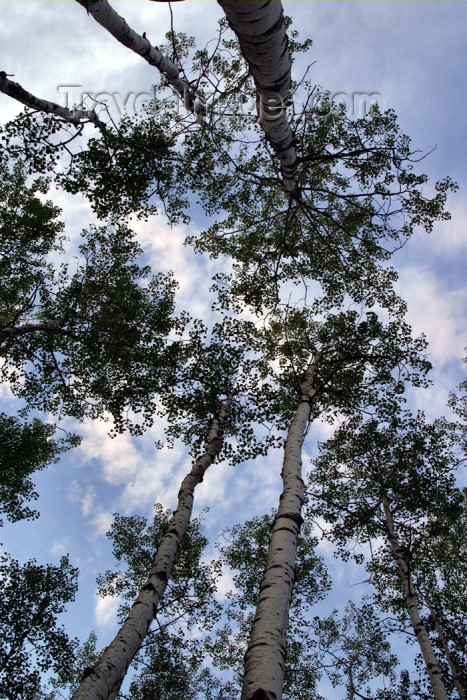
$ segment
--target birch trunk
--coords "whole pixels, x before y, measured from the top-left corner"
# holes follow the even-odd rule
[[[212,422],[208,437],[208,450],[196,461],[191,471],[183,480],[178,496],[178,505],[168,529],[157,550],[146,582],[135,601],[127,618],[122,627],[110,645],[106,648],[96,664],[87,673],[73,696],[73,700],[112,700],[117,697],[123,680],[130,664],[147,634],[167,585],[182,538],[191,519],[195,487],[202,481],[206,471],[220,451],[222,444],[219,432],[226,421],[233,396],[229,396]]]
[[[225,13],[230,26],[236,35],[243,55],[248,64],[257,89],[257,109],[261,125],[268,140],[280,161],[285,191],[299,196],[299,190],[295,177],[297,161],[293,135],[285,108],[290,102],[291,63],[288,47],[288,40],[284,22],[282,4],[279,0],[267,0],[263,2],[253,2],[249,0],[217,0]]]
[[[303,521],[301,513],[305,492],[301,471],[301,449],[311,410],[310,402],[316,392],[315,381],[321,357],[319,352],[312,357],[300,386],[301,398],[286,438],[282,473],[283,487],[278,510],[272,529],[266,566],[262,581],[254,620],[244,662],[245,672],[241,700],[278,700],[282,699],[286,638],[289,612],[293,587],[298,534]]]
[[[413,583],[409,567],[404,557],[403,551],[397,536],[388,498],[384,495],[382,502],[392,555],[396,563],[403,581],[406,605],[412,627],[416,636],[426,667],[435,700],[449,700],[441,675],[437,659],[433,651],[427,630],[420,617],[418,598]]]
[[[164,56],[157,47],[151,45],[148,39],[131,29],[123,17],[118,14],[106,0],[75,0],[86,9],[89,14],[119,42],[140,56],[150,64],[158,69],[183,100],[184,107],[194,114],[206,114],[206,108],[199,103],[188,82],[179,77],[181,68]]]
[[[66,331],[61,327],[57,321],[44,321],[39,323],[24,324],[23,326],[15,327],[6,327],[0,330],[0,345],[9,338],[14,338],[20,336],[43,331],[44,332],[59,334],[66,334]]]
[[[77,126],[84,120],[93,123],[103,133],[107,133],[107,129],[105,125],[92,110],[70,110],[55,103],[37,97],[27,91],[18,83],[9,80],[6,73],[0,70],[0,91],[18,101],[27,107],[33,110],[55,115],[67,122]]]
[[[466,691],[461,682],[459,676],[457,666],[451,654],[448,643],[438,617],[434,609],[432,602],[424,595],[424,600],[436,629],[436,631],[450,669],[452,681],[457,691],[460,700],[467,700],[467,696]]]

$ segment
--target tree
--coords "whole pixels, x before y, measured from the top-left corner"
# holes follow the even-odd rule
[[[257,95],[257,111],[260,123],[270,144],[280,161],[285,191],[297,196],[300,192],[295,175],[297,164],[294,136],[289,123],[286,107],[290,104],[291,64],[282,3],[270,1],[255,6],[243,0],[217,0],[225,13],[230,26],[236,34],[242,54],[248,65],[250,73],[254,79]]]
[[[182,313],[178,318],[174,313],[175,282],[170,274],[149,275],[149,268],[137,264],[141,250],[127,225],[92,226],[84,231],[78,257],[73,261],[53,264],[50,259],[51,254],[60,255],[64,242],[60,235],[63,225],[56,219],[60,211],[49,202],[42,204],[35,194],[47,186],[46,180],[38,180],[26,187],[26,175],[19,164],[9,165],[5,157],[2,161],[3,190],[6,203],[0,211],[0,262],[4,280],[0,294],[0,355],[3,359],[0,375],[3,381],[9,381],[13,393],[27,401],[29,408],[67,414],[79,419],[87,415],[95,417],[108,412],[114,420],[117,432],[127,426],[138,433],[142,426],[128,415],[128,408],[143,414],[142,424],[153,421],[152,395],[171,383],[188,345],[179,341],[189,317]]]
[[[220,430],[227,417],[232,397],[228,397],[217,416],[213,419],[207,440],[208,450],[195,463],[189,475],[183,480],[178,497],[178,507],[169,523],[167,515],[166,528],[157,523],[157,512],[153,531],[146,536],[151,546],[155,546],[156,550],[149,568],[149,575],[145,566],[139,577],[143,579],[138,587],[125,582],[116,589],[130,589],[131,598],[138,591],[135,601],[115,639],[106,649],[94,666],[87,673],[73,696],[77,700],[81,698],[97,697],[116,698],[123,679],[129,666],[149,631],[150,626],[159,609],[160,603],[174,568],[176,556],[183,540],[188,541],[190,533],[188,529],[192,511],[194,488],[203,478],[205,472],[220,451],[221,445]],[[117,525],[112,533],[118,536]],[[140,541],[139,546],[145,543]]]
[[[198,697],[199,686],[203,684],[203,675],[200,670],[203,659],[201,638],[190,637],[190,630],[203,619],[203,629],[207,632],[216,622],[218,605],[213,598],[219,573],[219,566],[200,562],[207,542],[201,531],[201,520],[197,518],[189,523],[180,543],[179,553],[169,580],[164,598],[159,605],[152,627],[138,653],[134,665],[140,672],[132,682],[130,688],[131,697],[142,698],[154,693],[161,697]],[[100,595],[120,596],[122,602],[119,609],[119,618],[122,622],[128,615],[131,605],[147,578],[147,572],[152,566],[153,548],[157,549],[173,528],[172,515],[156,503],[154,521],[148,526],[144,518],[116,516],[108,535],[112,541],[116,560],[123,565],[123,570],[112,572],[108,571],[98,579]]]
[[[218,1],[225,13],[229,24],[236,34],[243,55],[254,79],[257,93],[257,110],[260,123],[280,162],[285,191],[297,195],[299,191],[295,177],[297,158],[294,146],[294,140],[286,110],[290,100],[291,64],[288,48],[288,40],[281,2],[268,0],[260,6],[253,6],[249,3],[229,0]],[[109,4],[107,0],[90,2],[86,0],[77,0],[96,21],[108,31],[121,43],[142,57],[151,65],[155,66],[183,100],[184,105],[188,110],[202,119],[208,112],[207,106],[198,100],[190,82],[181,77],[182,70],[176,63],[164,56],[157,47],[153,47],[145,36],[139,36]]]
[[[414,582],[420,600],[427,611],[425,622],[443,667],[443,675],[451,681],[460,700],[465,700],[467,691],[467,681],[465,659],[465,647],[467,611],[463,593],[467,584],[467,572],[463,562],[465,561],[467,524],[466,494],[465,490],[459,494],[458,505],[454,512],[448,511],[441,517],[429,517],[426,529],[426,535],[415,553],[415,563],[411,567],[415,569]]]
[[[339,617],[337,609],[326,619],[315,618],[314,625],[318,639],[318,646],[321,665],[335,688],[344,683],[348,700],[359,698],[371,698],[375,700],[409,700],[414,697],[414,689],[405,670],[397,674],[398,658],[392,653],[384,623],[376,614],[372,600],[364,600],[357,605],[351,601],[346,605],[344,614]],[[380,678],[383,688],[375,688],[370,687]]]
[[[313,354],[300,383],[300,397],[295,415],[290,425],[284,447],[284,457],[282,473],[283,489],[278,510],[272,527],[267,559],[245,659],[245,671],[242,694],[242,700],[280,697],[282,692],[285,645],[294,578],[298,535],[302,519],[301,512],[304,499],[304,485],[301,472],[301,449],[311,412],[311,402],[316,391],[315,378],[319,370],[321,353]]]
[[[425,539],[434,535],[448,514],[455,519],[460,507],[459,492],[455,487],[453,470],[460,464],[455,449],[458,439],[451,425],[440,419],[431,424],[425,422],[423,414],[415,416],[394,409],[390,412],[379,410],[371,420],[350,419],[323,448],[310,476],[310,483],[314,486],[310,494],[310,513],[322,516],[330,525],[329,537],[337,543],[340,552],[347,556],[351,546],[383,537],[385,544],[373,551],[368,565],[380,605],[386,610],[394,610],[408,618],[423,657],[434,698],[447,698],[446,684],[427,629],[422,617],[423,598],[418,594],[416,582],[421,569],[417,560]],[[436,563],[432,559],[424,561],[423,567],[435,572]],[[425,527],[426,520],[437,526]]]
[[[392,113],[373,111],[368,117],[350,123],[338,108],[324,102],[316,112],[300,111],[288,124],[282,102],[288,100],[290,63],[285,52],[278,88],[281,98],[278,142],[284,147],[285,189],[269,147],[279,146],[270,129],[266,141],[259,126],[253,127],[251,139],[245,135],[252,119],[237,114],[223,126],[213,112],[200,107],[198,120],[194,92],[188,89],[189,124],[176,117],[108,125],[80,152],[71,153],[68,167],[54,172],[55,182],[67,191],[86,195],[100,217],[110,217],[103,228],[93,229],[81,251],[86,261],[78,276],[46,277],[40,310],[25,308],[26,323],[6,325],[5,345],[12,365],[20,359],[19,395],[56,411],[61,405],[73,416],[112,414],[118,430],[128,427],[137,433],[152,422],[155,396],[170,422],[169,434],[195,446],[204,443],[207,423],[232,400],[232,422],[224,424],[226,437],[221,447],[211,431],[207,452],[195,464],[190,487],[180,495],[191,503],[194,487],[215,455],[227,454],[238,438],[236,460],[264,451],[291,420],[287,451],[293,442],[296,462],[292,470],[286,457],[283,476],[294,483],[282,499],[294,507],[279,510],[247,662],[259,651],[253,639],[261,625],[263,602],[269,615],[280,617],[273,654],[274,666],[267,660],[261,674],[246,675],[245,697],[281,697],[285,639],[303,497],[300,448],[310,418],[321,412],[350,414],[378,399],[377,381],[400,391],[397,371],[413,379],[424,363],[401,317],[403,307],[391,288],[396,274],[385,266],[390,256],[421,223],[429,231],[435,220],[448,217],[444,209],[447,192],[455,187],[449,178],[438,184],[434,198],[426,200],[421,192],[427,178],[412,171],[413,154]],[[122,218],[135,211],[142,217],[155,210],[151,194],[172,197],[169,212],[183,217],[183,193],[189,188],[198,193],[206,212],[217,219],[195,243],[211,256],[224,255],[233,261],[233,275],[217,278],[218,309],[227,319],[221,340],[205,341],[208,333],[196,323],[184,336],[186,318],[173,318],[173,284],[163,275],[148,297],[134,261],[137,250]],[[287,44],[280,5],[223,2],[236,25],[242,51],[249,59],[255,85],[247,79],[238,48],[221,34],[217,53],[198,52],[193,58],[199,98],[211,80],[218,100],[244,81],[247,96],[263,90],[260,77],[245,39],[250,22],[238,22],[238,11],[247,8],[257,16],[265,11],[265,26],[277,11],[277,28],[268,51]],[[24,158],[32,147],[31,170],[40,172],[68,148],[66,137],[56,140],[60,123],[54,115],[41,122],[27,113],[6,132],[9,152]],[[118,692],[119,683],[153,617],[189,519],[190,503],[175,536],[159,590],[152,580],[144,586],[147,614],[129,613],[141,628],[129,654],[115,664],[113,678],[104,678],[107,696]],[[130,45],[156,65],[165,65],[168,81],[185,94],[187,85],[145,38],[136,36],[106,3],[87,3]],[[246,308],[258,319],[266,314],[265,334],[253,332],[250,325],[233,350],[229,343],[239,327],[230,318]],[[272,606],[263,593],[269,585],[276,558],[280,557],[285,594]],[[259,446],[249,420],[272,416],[275,434]],[[2,85],[29,106],[55,112],[2,75]],[[304,312],[292,314],[286,299],[297,282],[304,288]],[[87,115],[64,114],[71,142],[80,134]],[[321,300],[308,309],[309,286],[319,284]],[[254,385],[249,354],[258,351],[262,357]],[[170,34],[174,53],[187,50],[189,42]],[[380,323],[377,312],[396,309],[396,322]],[[135,325],[127,315],[126,300],[140,311]],[[271,111],[277,104],[275,97],[267,105],[263,125],[271,126]],[[341,310],[355,303],[367,320]],[[128,409],[142,412],[142,422],[125,416]],[[234,396],[228,384],[241,380],[242,391]],[[106,264],[118,261],[115,281]],[[117,347],[112,317],[120,321]],[[152,574],[161,580],[157,554]],[[175,152],[183,136],[183,158]],[[291,133],[299,146],[300,156],[293,149]],[[284,551],[282,541],[285,530],[290,538]],[[30,129],[40,138],[27,140]],[[225,59],[232,48],[234,60]],[[321,326],[314,317],[325,316]],[[153,170],[161,164],[161,177]],[[33,358],[34,372],[26,364]]]
[[[56,617],[74,597],[77,587],[77,570],[70,565],[67,557],[62,557],[59,566],[39,565],[34,559],[22,565],[5,553],[0,558],[0,579],[2,587],[2,597],[0,601],[0,694],[9,700],[36,700],[40,691],[41,673],[51,671],[59,673],[71,665],[77,640],[70,640],[63,629],[56,624]]]
[[[228,684],[225,692],[228,698],[238,697],[243,679],[243,658],[248,646],[248,639],[260,590],[261,572],[265,570],[270,544],[270,531],[276,519],[276,514],[272,513],[248,521],[223,532],[218,545],[223,565],[232,569],[235,589],[227,594],[227,624],[216,630],[216,634],[207,644],[207,649],[216,667],[233,672],[233,678]],[[311,606],[324,597],[331,584],[324,562],[314,552],[317,542],[310,529],[306,525],[297,536],[297,561],[294,574],[294,593],[290,608],[289,633],[286,638],[286,650],[284,668],[284,691],[287,696],[302,700],[316,697],[316,684],[319,677],[319,670],[314,653],[315,641],[311,634],[308,613]]]
[[[29,422],[22,423],[19,419],[0,413],[0,511],[6,515],[7,519],[13,522],[27,518],[36,518],[39,514],[30,508],[27,502],[37,499],[38,495],[34,489],[34,485],[30,477],[34,472],[45,467],[51,463],[57,462],[60,454],[79,441],[78,436],[70,436],[53,441],[56,428],[53,424],[44,424],[36,418]]]

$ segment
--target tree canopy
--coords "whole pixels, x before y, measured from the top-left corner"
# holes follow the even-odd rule
[[[364,116],[352,117],[325,92],[317,103],[309,76],[291,77],[292,62],[310,48],[283,14],[281,2],[218,1],[225,12],[214,45],[203,48],[172,26],[165,45],[155,48],[104,0],[79,2],[90,18],[161,73],[148,111],[118,119],[95,101],[61,108],[0,72],[0,91],[24,105],[23,112],[0,128],[0,366],[1,380],[21,406],[17,417],[0,412],[0,506],[9,521],[39,517],[27,504],[38,497],[31,476],[79,444],[80,422],[107,421],[110,436],[154,434],[153,460],[182,443],[193,462],[181,482],[173,513],[156,503],[154,518],[117,513],[108,534],[120,569],[103,571],[97,581],[99,596],[120,598],[117,635],[99,652],[94,632],[79,646],[57,624],[57,616],[75,595],[77,571],[65,556],[57,567],[3,557],[4,607],[0,677],[5,698],[131,698],[281,700],[322,699],[326,682],[353,698],[465,698],[464,605],[465,494],[457,481],[465,447],[464,400],[453,394],[449,403],[459,418],[428,420],[405,403],[430,385],[427,339],[412,332],[392,258],[420,228],[429,233],[448,217],[446,197],[458,187],[448,175],[430,187],[419,165],[422,159],[400,127],[395,112],[372,106]],[[234,466],[237,481],[246,461],[263,459],[283,481],[277,511],[224,529],[217,553],[203,554],[209,543],[192,512],[198,486],[221,462]],[[140,227],[157,215],[172,227],[187,226],[186,245],[208,271],[200,296],[211,294],[211,312],[199,319],[194,303],[182,309],[176,274],[151,258]],[[334,583],[319,551],[324,539],[343,563],[353,561],[371,585],[362,601],[316,613]],[[420,648],[414,667],[406,668],[394,650],[394,638],[402,632]],[[88,221],[80,221],[78,234],[54,200],[85,203]],[[322,422],[334,426],[305,479],[311,435],[315,446]],[[184,100],[184,112],[165,108],[172,91]],[[306,91],[301,110],[292,107],[298,90]],[[246,513],[254,496],[243,484]],[[171,229],[156,228],[153,236],[170,237]]]

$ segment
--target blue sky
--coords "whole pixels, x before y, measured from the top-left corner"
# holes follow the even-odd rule
[[[312,63],[311,79],[334,94],[378,94],[398,115],[403,130],[411,136],[415,147],[425,151],[435,149],[420,165],[433,182],[447,175],[458,181],[461,189],[448,200],[453,220],[436,225],[430,237],[420,231],[394,259],[400,274],[399,290],[409,304],[408,317],[416,333],[427,333],[433,365],[433,388],[413,394],[413,405],[434,417],[443,412],[448,393],[463,378],[461,360],[467,341],[465,317],[467,290],[465,285],[467,222],[467,137],[465,68],[467,64],[467,2],[393,2],[284,0],[284,7],[303,37],[310,36],[314,41],[309,53],[294,65],[294,77],[299,77],[306,63]],[[154,500],[173,508],[180,480],[191,464],[182,447],[154,453],[155,430],[135,440],[126,435],[109,440],[106,424],[86,422],[80,429],[84,442],[58,464],[37,475],[40,521],[5,526],[1,538],[7,550],[22,559],[32,557],[49,562],[57,561],[62,553],[70,552],[72,562],[80,567],[80,591],[75,610],[68,617],[71,634],[85,635],[93,627],[104,645],[113,633],[114,601],[98,601],[95,596],[95,575],[111,566],[110,548],[105,536],[113,512],[149,514]],[[119,44],[97,25],[77,3],[36,0],[0,1],[3,22],[0,31],[3,69],[37,96],[63,103],[63,86],[80,85],[85,92],[145,93],[158,79],[157,71]],[[280,453],[267,459],[233,469],[223,464],[215,465],[197,492],[195,511],[210,505],[208,532],[215,537],[219,528],[275,507],[280,490]],[[170,232],[161,216],[135,226],[148,257],[157,269],[172,268],[181,285],[179,302],[205,318],[209,312],[208,281],[216,265],[201,261],[181,245],[186,232],[181,225]],[[169,12],[165,4],[131,0],[119,0],[114,5],[136,31],[145,32],[153,44],[161,44],[170,25]],[[173,5],[176,29],[194,35],[199,46],[214,36],[220,9],[214,0],[188,0]],[[93,219],[86,205],[59,194],[56,203],[63,207],[68,234],[74,236]],[[13,101],[0,94],[0,117],[3,122],[20,111]],[[327,427],[318,425],[311,430],[305,450],[310,453],[316,440],[326,436]],[[6,386],[0,389],[1,409],[15,410]],[[253,493],[246,506],[245,493]],[[190,228],[203,225],[195,219]]]

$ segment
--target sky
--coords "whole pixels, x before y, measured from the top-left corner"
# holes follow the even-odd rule
[[[294,64],[294,78],[310,63],[310,76],[317,84],[344,98],[349,107],[364,94],[377,96],[385,108],[395,109],[403,130],[412,137],[414,147],[430,153],[421,165],[433,183],[449,174],[461,187],[448,201],[453,220],[437,224],[431,236],[419,231],[393,261],[399,272],[399,291],[408,303],[408,318],[416,333],[426,332],[430,345],[433,387],[412,395],[413,408],[423,408],[431,419],[444,411],[448,394],[463,377],[462,357],[467,343],[466,317],[467,137],[465,68],[467,63],[467,2],[283,0],[284,9],[304,37],[314,39],[309,52]],[[154,430],[135,440],[124,434],[110,441],[105,423],[86,421],[81,427],[82,445],[36,477],[41,517],[38,521],[6,525],[0,537],[7,550],[21,559],[35,557],[42,562],[55,562],[68,551],[73,564],[80,567],[80,588],[75,609],[66,617],[70,633],[83,637],[93,628],[104,645],[115,633],[115,601],[95,598],[95,575],[112,566],[110,546],[105,536],[114,512],[149,514],[155,500],[173,509],[180,481],[191,465],[182,447],[154,452]],[[1,68],[37,96],[64,104],[68,94],[84,92],[115,94],[116,104],[126,101],[130,107],[158,81],[157,71],[116,42],[73,0],[0,0],[3,23],[0,28]],[[215,465],[197,490],[195,514],[209,505],[207,532],[215,538],[219,528],[275,507],[280,491],[280,453],[273,453],[269,458],[231,468],[224,464]],[[199,260],[181,244],[187,232],[182,225],[170,230],[159,216],[136,228],[150,261],[159,269],[172,268],[180,284],[180,302],[202,317],[209,313],[209,296],[199,292],[217,269],[214,263]],[[221,11],[215,0],[188,0],[173,5],[174,28],[194,36],[199,47],[213,37]],[[171,24],[167,5],[136,0],[118,0],[112,4],[137,32],[145,31],[152,44],[160,45]],[[85,204],[59,194],[55,202],[64,208],[67,233],[73,236],[93,219]],[[305,464],[316,440],[326,438],[326,425],[314,425],[305,446]],[[20,111],[12,100],[0,94],[0,120],[5,121]],[[6,387],[0,387],[0,410],[14,411],[16,406]],[[199,228],[203,222],[194,220],[190,227]]]

